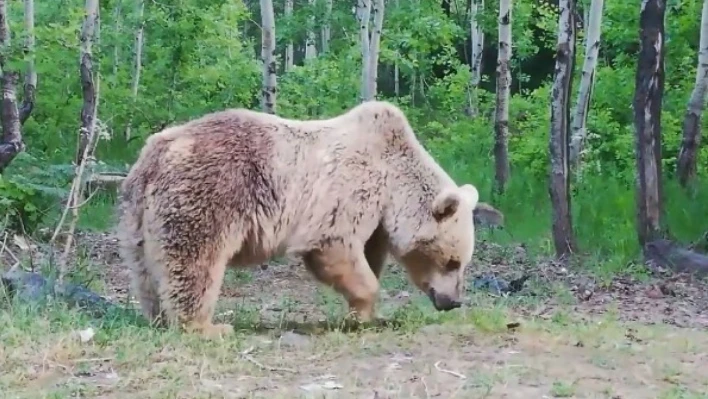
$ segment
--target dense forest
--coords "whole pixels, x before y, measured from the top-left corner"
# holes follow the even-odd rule
[[[0,146],[0,213],[12,229],[58,237],[58,221],[78,217],[77,229],[106,229],[114,225],[114,191],[92,191],[126,172],[147,137],[161,129],[227,107],[247,107],[291,118],[307,119],[333,117],[360,102],[376,98],[394,102],[404,110],[427,149],[456,178],[477,184],[484,200],[494,202],[506,215],[505,232],[492,232],[494,240],[522,242],[540,252],[592,254],[618,270],[626,267],[648,240],[665,235],[686,245],[700,238],[706,229],[708,155],[699,138],[706,121],[700,118],[708,83],[708,2],[697,0],[593,1],[476,0],[348,1],[318,0],[161,0],[67,0],[44,2],[4,0],[0,2],[3,142]],[[77,171],[89,182],[84,194],[72,189]]]

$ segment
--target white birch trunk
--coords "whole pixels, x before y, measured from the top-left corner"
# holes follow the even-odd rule
[[[113,45],[113,72],[114,78],[118,76],[120,57],[120,45],[118,40],[116,40]],[[115,29],[118,33],[122,30],[122,2],[118,1],[114,8],[114,13]],[[118,37],[119,33],[115,36]]]
[[[285,72],[292,70],[294,63],[294,45],[292,40],[288,40],[286,49],[285,62]],[[288,19],[292,18],[293,10],[293,4],[294,0],[285,0],[285,14]]]
[[[551,164],[549,193],[552,206],[552,234],[557,258],[564,259],[575,251],[575,243],[572,226],[568,153],[569,148],[570,108],[571,87],[575,56],[575,0],[559,0],[558,36],[554,79],[551,102],[551,129],[549,141],[550,159]]]
[[[374,22],[373,31],[371,34],[371,39],[369,51],[369,80],[367,92],[369,97],[368,100],[372,100],[376,98],[377,90],[378,62],[380,49],[380,43],[384,17],[384,0],[372,0],[373,4],[372,9],[373,18]]]
[[[316,40],[314,28],[315,23],[314,16],[310,16],[309,19],[307,34],[306,45],[305,60],[316,58],[317,54],[316,44]],[[314,4],[314,0],[307,0],[311,8],[312,8]]]
[[[370,78],[370,61],[369,22],[371,10],[371,0],[357,0],[357,18],[359,25],[361,45],[362,61],[361,99],[362,102],[369,100],[370,96],[368,91]]]
[[[142,54],[144,42],[144,6],[145,8],[144,0],[138,0],[137,9],[138,26],[136,30],[135,39],[135,60],[134,73],[131,87],[132,101],[133,108],[135,106],[137,101],[139,89],[142,66]],[[133,121],[133,113],[131,110],[130,118],[126,128],[125,139],[129,140],[131,136],[132,125]]]
[[[578,162],[587,134],[586,125],[598,59],[601,36],[601,26],[604,0],[592,0],[589,13],[589,18],[585,22],[586,29],[585,48],[585,56],[580,83],[578,96],[572,119],[571,130],[571,138],[569,159],[571,164],[574,165]]]
[[[95,125],[96,112],[97,106],[96,82],[94,68],[93,52],[92,51],[94,43],[98,43],[98,38],[100,22],[98,0],[85,0],[85,11],[86,15],[82,26],[80,42],[80,71],[83,99],[83,106],[81,112],[81,124],[79,132],[79,146],[77,146],[77,151],[75,161],[77,166],[82,164],[85,161],[84,156],[92,157],[91,144],[90,140],[92,135],[92,130]]]
[[[498,26],[499,48],[496,75],[496,101],[495,124],[495,143],[494,147],[495,161],[495,171],[496,193],[502,193],[505,189],[509,178],[510,170],[508,155],[508,125],[511,76],[509,64],[512,54],[512,34],[511,30],[512,0],[500,0]]]
[[[16,86],[19,80],[19,73],[11,68],[6,55],[10,54],[10,41],[11,37],[9,21],[9,17],[7,13],[7,0],[0,0],[0,45],[3,49],[0,52],[0,67],[2,71],[0,78],[2,93],[2,98],[0,102],[0,112],[2,115],[0,122],[2,129],[0,133],[0,173],[10,164],[17,155],[25,150],[25,146],[22,137],[16,93]]]
[[[322,43],[322,52],[325,53],[329,52],[329,44],[331,37],[331,21],[333,5],[333,0],[326,0],[326,9],[325,22],[323,25],[321,34],[322,38],[321,37]]]
[[[394,61],[394,90],[395,96],[397,99],[400,95],[400,73],[398,61]],[[395,4],[397,9],[400,5],[399,0],[396,0]]]
[[[481,80],[481,69],[482,53],[484,45],[484,33],[480,25],[477,20],[477,14],[484,11],[484,0],[472,0],[470,8],[471,61],[470,97],[469,111],[469,115],[473,117],[478,114],[477,99],[476,91]]]
[[[275,25],[273,5],[272,0],[260,0],[262,23],[262,46],[263,78],[262,101],[262,108],[265,113],[276,114],[276,73],[275,50]]]
[[[681,148],[678,157],[678,163],[677,172],[680,184],[685,187],[696,174],[697,154],[701,139],[701,118],[708,93],[708,0],[704,0],[702,10],[698,60],[695,85],[688,103],[683,123],[683,138]]]

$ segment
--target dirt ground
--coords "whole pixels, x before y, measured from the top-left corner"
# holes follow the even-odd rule
[[[35,320],[29,328],[0,307],[0,323],[9,326],[0,338],[0,386],[8,398],[73,397],[110,398],[472,398],[708,398],[708,292],[706,283],[678,277],[653,278],[642,282],[624,276],[603,284],[587,274],[546,261],[530,260],[522,248],[504,249],[488,243],[480,243],[475,265],[469,269],[470,282],[478,275],[490,272],[509,280],[527,272],[531,277],[523,290],[504,298],[470,288],[470,303],[458,311],[438,314],[408,282],[398,266],[386,271],[380,307],[403,326],[374,331],[345,332],[320,326],[338,319],[344,307],[337,295],[318,285],[297,262],[273,264],[247,272],[229,271],[219,304],[218,317],[236,323],[237,335],[224,341],[206,342],[172,332],[158,332],[148,328],[94,326],[98,331],[92,341],[78,342],[75,333],[87,326],[70,320]],[[105,284],[106,295],[117,301],[127,301],[127,273],[120,265],[114,238],[109,233],[86,236],[82,241]]]

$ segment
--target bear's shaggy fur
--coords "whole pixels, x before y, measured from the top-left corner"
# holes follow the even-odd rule
[[[210,336],[231,332],[231,326],[211,324],[226,265],[239,267],[263,262],[276,255],[299,256],[316,279],[340,292],[361,321],[372,320],[379,285],[378,278],[388,253],[405,266],[413,282],[426,293],[439,311],[460,307],[463,285],[463,271],[473,256],[475,235],[472,215],[479,199],[474,185],[458,186],[418,142],[404,114],[391,103],[374,101],[361,104],[343,114],[327,120],[299,121],[243,109],[233,109],[213,113],[178,126],[170,127],[150,137],[121,187],[118,230],[122,257],[131,270],[134,288],[145,316],[152,320],[179,324],[187,330]]]

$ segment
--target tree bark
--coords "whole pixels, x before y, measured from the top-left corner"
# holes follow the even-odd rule
[[[570,101],[575,55],[575,43],[576,39],[575,24],[576,7],[575,0],[559,0],[559,26],[554,79],[551,104],[551,128],[549,144],[551,167],[549,192],[552,205],[552,233],[557,259],[567,259],[575,250],[576,245],[572,225],[568,153],[569,149],[570,111]]]
[[[323,25],[321,34],[322,38],[322,52],[325,53],[329,52],[329,45],[331,37],[331,25],[333,4],[333,0],[326,0],[326,9],[325,22]]]
[[[357,0],[357,18],[359,25],[361,45],[362,63],[361,97],[362,102],[370,100],[371,97],[369,93],[370,69],[370,52],[369,29],[369,22],[371,10],[371,0]]]
[[[133,110],[136,105],[138,96],[142,67],[142,55],[144,43],[144,12],[145,4],[144,0],[138,0],[137,11],[138,25],[135,36],[135,59],[134,74],[131,86],[132,102]],[[131,136],[133,119],[134,115],[133,111],[131,110],[129,119],[125,133],[125,139],[129,140]]]
[[[90,145],[90,131],[93,120],[96,116],[95,112],[96,106],[96,92],[94,82],[94,76],[92,54],[92,48],[95,38],[96,29],[99,19],[99,13],[98,0],[85,0],[85,16],[81,32],[80,65],[80,72],[83,100],[83,104],[80,116],[81,118],[81,125],[79,133],[79,144],[75,158],[76,165],[80,165],[84,160],[84,149]],[[94,155],[89,152],[88,156]]]
[[[118,0],[114,6],[114,14],[113,16],[115,25],[115,29],[117,32],[121,32],[123,23],[122,18],[122,1]],[[113,74],[116,79],[119,71],[120,59],[120,45],[118,40],[116,40],[113,45]],[[118,35],[116,33],[116,38]]]
[[[666,4],[664,0],[642,0],[640,14],[640,46],[635,83],[635,94],[633,102],[637,169],[637,188],[636,192],[637,210],[637,229],[639,242],[641,246],[662,236],[661,216],[663,212],[661,178],[661,105],[664,88],[664,20]]]
[[[394,90],[395,96],[396,98],[400,97],[400,71],[398,61],[394,61]],[[400,4],[398,0],[396,0],[395,3],[396,8],[398,8]],[[401,55],[397,53],[398,59]]]
[[[21,128],[17,103],[16,89],[19,79],[19,73],[11,69],[8,65],[8,61],[5,57],[10,53],[10,36],[9,17],[7,13],[7,0],[0,0],[0,43],[2,50],[0,53],[0,67],[2,70],[2,76],[0,79],[0,84],[2,87],[2,102],[0,106],[0,112],[2,128],[2,141],[0,141],[0,173],[2,173],[5,169],[20,152],[24,151],[25,147],[22,137]]]
[[[35,58],[34,54],[35,48],[34,21],[34,0],[24,0],[24,23],[27,36],[25,42],[25,51],[29,56],[24,85],[23,101],[19,111],[20,124],[23,125],[30,116],[34,108],[36,98],[37,76],[35,66]]]
[[[587,134],[586,124],[593,88],[601,40],[601,25],[604,0],[592,0],[589,12],[589,20],[585,20],[586,31],[585,56],[577,101],[574,112],[571,126],[570,163],[574,165],[578,162]]]
[[[499,194],[503,193],[509,178],[510,172],[508,153],[508,126],[511,77],[509,62],[512,55],[512,36],[511,29],[512,7],[512,0],[500,0],[498,23],[499,47],[496,75],[496,103],[494,156],[495,154],[495,191]]]
[[[294,45],[292,40],[288,40],[285,57],[285,72],[292,70],[294,63]],[[291,19],[293,12],[293,4],[294,0],[285,0],[285,14],[286,18]]]
[[[263,77],[262,102],[262,108],[265,113],[276,114],[276,95],[277,75],[275,57],[275,24],[273,6],[272,0],[260,0],[262,19],[262,45]]]
[[[703,0],[698,60],[695,85],[689,100],[683,123],[683,138],[681,147],[678,155],[677,168],[677,172],[679,183],[685,188],[695,176],[697,167],[697,152],[700,144],[701,136],[701,117],[708,93],[708,0]]]
[[[305,60],[315,59],[317,55],[316,43],[315,30],[314,32],[315,24],[315,19],[313,14],[308,19],[308,24],[306,44]],[[310,12],[312,13],[312,9],[314,5],[314,0],[308,0],[310,8]]]
[[[472,117],[478,116],[477,91],[481,79],[481,66],[484,43],[484,33],[481,26],[477,20],[479,13],[484,11],[484,0],[472,0],[470,6],[470,21],[471,51],[470,66],[471,70],[469,104],[468,115]]]
[[[374,25],[371,34],[371,40],[369,50],[369,79],[367,92],[369,96],[369,100],[375,99],[377,92],[378,62],[379,59],[380,45],[384,16],[384,0],[372,0],[372,10]]]

